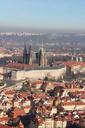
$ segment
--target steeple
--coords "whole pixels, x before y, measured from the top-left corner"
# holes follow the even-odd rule
[[[26,44],[24,42],[24,46],[23,55],[23,63],[26,64],[27,64],[27,51]]]
[[[41,62],[42,58],[42,50],[40,48],[38,55],[39,53],[38,57],[39,61],[39,66],[43,65],[42,64],[42,60]]]
[[[24,49],[23,54],[27,54],[27,50],[25,42],[24,44]]]
[[[28,64],[31,65],[32,65],[32,48],[30,44],[29,48],[28,57]]]
[[[47,61],[45,52],[43,46],[43,40],[42,42],[42,46],[40,50],[39,51],[39,66],[43,67],[44,69],[44,65],[45,67],[47,65]]]
[[[32,48],[30,44],[29,49],[29,54],[31,54],[31,53]]]

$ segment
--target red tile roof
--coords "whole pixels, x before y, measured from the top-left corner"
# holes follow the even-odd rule
[[[37,65],[32,65],[19,63],[9,63],[6,65],[4,66],[6,67],[18,69],[28,68],[37,67]]]
[[[0,128],[12,128],[6,125],[0,125]]]
[[[0,122],[7,121],[8,119],[8,117],[0,117]]]
[[[85,103],[81,102],[64,102],[64,105],[85,105]]]
[[[79,65],[84,67],[85,66],[85,62],[79,62],[73,61],[70,61],[63,63],[68,66],[72,66],[70,67],[75,66]]]
[[[25,113],[24,109],[20,109],[16,108],[14,110],[14,117],[16,117],[20,115],[25,115]]]

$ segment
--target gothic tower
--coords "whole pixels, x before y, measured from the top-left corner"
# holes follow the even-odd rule
[[[32,65],[32,49],[30,44],[28,55],[28,64],[31,65]]]
[[[28,59],[27,61],[28,57],[27,51],[26,47],[26,44],[24,44],[23,57],[23,64],[27,64],[27,63]]]
[[[47,66],[47,59],[46,54],[44,50],[43,45],[42,46],[42,47],[39,51],[39,56],[38,54],[39,62],[39,66],[43,67],[46,66]]]

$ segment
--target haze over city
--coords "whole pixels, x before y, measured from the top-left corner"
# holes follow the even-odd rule
[[[70,31],[85,31],[85,24],[84,26],[85,20],[85,1],[83,0],[1,0],[0,3],[0,29],[1,33],[3,31],[7,32],[8,31],[45,31],[65,31],[63,30]]]

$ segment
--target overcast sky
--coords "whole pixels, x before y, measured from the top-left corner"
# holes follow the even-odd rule
[[[65,30],[85,30],[85,0],[0,0],[0,29],[3,30],[18,30],[36,29],[48,29]]]

